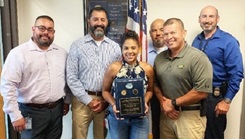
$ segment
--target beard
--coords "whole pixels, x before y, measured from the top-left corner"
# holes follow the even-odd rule
[[[32,37],[33,41],[37,43],[38,46],[49,47],[53,42],[54,38],[52,38],[47,35],[36,35]],[[42,37],[45,36],[48,38],[47,40],[43,40]]]
[[[100,38],[104,37],[106,28],[102,25],[96,25],[92,27],[90,27],[90,31],[96,36],[94,37]],[[102,30],[100,29],[96,29],[98,28],[102,28]]]
[[[153,43],[154,46],[159,48],[164,46],[164,41],[162,40],[155,40]]]
[[[216,28],[216,24],[215,26],[210,23],[207,22],[203,24],[202,23],[201,28],[202,28],[204,32],[210,33]]]

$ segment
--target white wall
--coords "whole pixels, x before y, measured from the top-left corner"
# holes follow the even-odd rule
[[[219,11],[221,17],[219,25],[221,29],[231,33],[239,40],[243,54],[244,56],[245,44],[244,34],[245,30],[245,16],[242,16],[245,11],[244,5],[245,1],[241,0],[179,0],[173,0],[169,1],[165,0],[148,0],[148,30],[150,24],[154,19],[158,18],[162,18],[166,20],[167,18],[176,17],[180,18],[184,22],[187,33],[186,41],[191,45],[193,38],[202,30],[199,26],[198,19],[199,14],[201,9],[207,5],[213,5],[217,7]],[[55,21],[55,27],[56,31],[55,38],[55,43],[69,50],[71,42],[84,34],[83,26],[84,28],[83,13],[83,1],[81,0],[17,0],[18,4],[18,11],[19,33],[19,42],[22,43],[30,39],[31,33],[31,27],[33,24],[36,17],[42,14],[47,14],[51,16]],[[239,139],[242,103],[242,97],[243,99],[242,91],[240,91],[234,99],[229,112],[228,117],[228,124],[227,129],[225,133],[227,139]],[[64,128],[63,139],[67,139],[71,137],[71,112],[64,118]],[[241,86],[241,90],[244,88]]]
[[[67,49],[68,50],[72,42],[76,39],[80,37],[84,34],[83,9],[83,1],[81,0],[17,0],[18,8],[17,6],[18,13],[19,35],[19,43],[22,43],[30,39],[31,35],[32,35],[31,28],[34,24],[34,22],[37,16],[41,15],[45,15],[45,14],[50,16],[54,19],[55,23],[55,38],[54,42],[59,45]]]

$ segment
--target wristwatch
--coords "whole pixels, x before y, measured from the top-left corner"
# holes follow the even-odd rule
[[[231,103],[231,99],[227,98],[224,98],[224,102],[227,102],[225,103],[230,104]]]
[[[175,109],[175,110],[179,110],[179,106],[177,106],[176,101],[176,99],[172,99],[172,101],[171,102]]]

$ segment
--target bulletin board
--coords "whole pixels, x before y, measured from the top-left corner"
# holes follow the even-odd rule
[[[118,43],[120,43],[120,40],[122,35],[125,31],[126,24],[127,20],[128,4],[128,0],[85,0],[84,6],[84,14],[85,28],[84,26],[85,31],[84,31],[86,35],[88,33],[87,16],[89,12],[89,10],[97,5],[99,5],[103,7],[107,10],[109,22],[108,20],[108,26],[106,32],[106,36]]]

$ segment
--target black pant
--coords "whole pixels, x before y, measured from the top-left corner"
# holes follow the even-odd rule
[[[58,105],[51,109],[47,108],[38,108],[27,106],[24,104],[19,104],[19,108],[21,112],[24,117],[31,117],[32,119],[32,129],[28,129],[21,132],[21,139],[60,139],[62,134],[63,105],[63,101],[61,101]]]
[[[161,111],[160,108],[160,104],[156,96],[155,95],[154,93],[153,96],[150,102],[151,106],[152,116],[152,127],[153,139],[160,139],[160,130],[159,126],[160,122],[160,115]]]
[[[205,134],[205,139],[224,139],[224,132],[226,128],[227,122],[226,114],[219,115],[218,117],[215,116],[215,112],[214,110],[218,102],[219,103],[223,98],[221,97],[215,97],[211,94],[210,94],[207,99],[207,115],[206,113],[207,120],[207,124]]]

